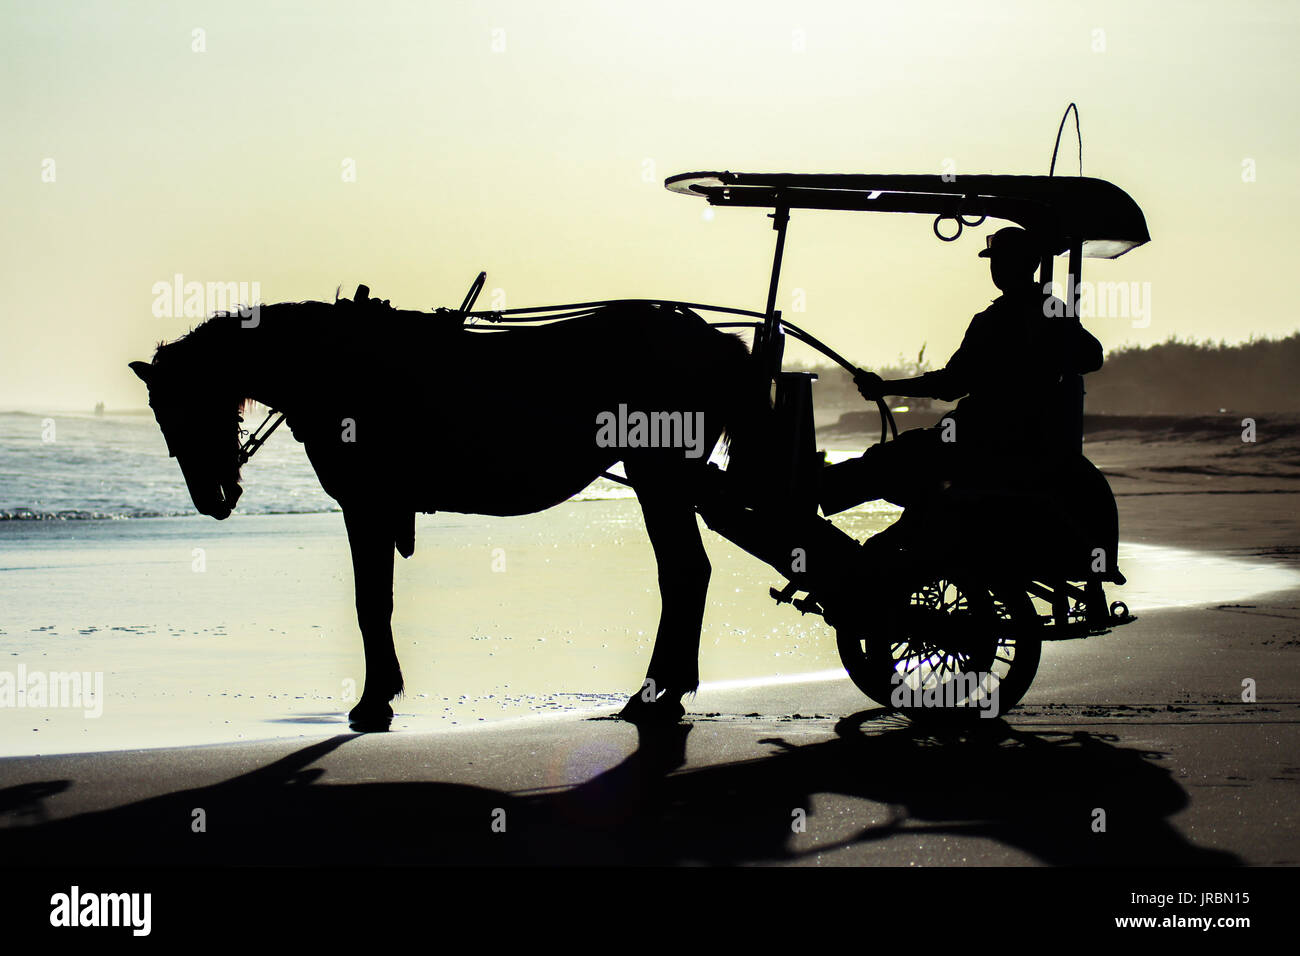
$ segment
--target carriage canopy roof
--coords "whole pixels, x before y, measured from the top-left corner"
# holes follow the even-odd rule
[[[711,205],[824,209],[917,213],[949,218],[961,216],[970,224],[983,216],[1006,220],[1050,238],[1058,252],[1080,241],[1085,256],[1113,259],[1150,240],[1143,212],[1129,195],[1109,181],[1094,178],[1017,175],[983,175],[807,174],[734,173],[725,171],[684,173],[667,178],[664,185],[672,192],[705,197]]]

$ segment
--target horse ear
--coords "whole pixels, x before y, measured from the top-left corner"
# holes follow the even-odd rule
[[[129,367],[146,385],[150,385],[153,377],[154,370],[151,363],[139,361],[134,361],[129,363]]]

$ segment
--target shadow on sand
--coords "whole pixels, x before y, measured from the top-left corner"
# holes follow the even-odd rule
[[[690,725],[640,730],[638,748],[621,763],[573,788],[521,794],[439,782],[330,784],[314,763],[356,736],[342,734],[217,785],[183,791],[52,822],[42,803],[75,782],[41,781],[0,790],[0,810],[12,824],[0,832],[0,852],[11,866],[61,864],[608,864],[732,864],[798,862],[843,846],[863,849],[891,838],[934,845],[945,836],[977,837],[1014,848],[1048,864],[1229,865],[1241,862],[1232,854],[1193,846],[1169,824],[1169,817],[1188,806],[1188,795],[1157,761],[1165,755],[1114,746],[1114,737],[1085,733],[1029,732],[995,719],[941,732],[872,710],[839,721],[834,739],[796,747],[780,737],[764,739],[777,751],[759,759],[683,770]],[[906,845],[869,853],[868,862],[894,866],[912,861]],[[205,807],[213,833],[190,833],[191,810]],[[493,833],[489,823],[496,807],[506,811],[507,833]],[[795,835],[791,825],[795,808],[807,811],[807,832]],[[1107,833],[1092,832],[1093,808],[1106,810]],[[857,853],[822,858],[843,864],[866,859]],[[833,796],[857,798],[886,806],[866,807]]]

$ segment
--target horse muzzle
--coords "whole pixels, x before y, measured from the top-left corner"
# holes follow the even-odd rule
[[[199,513],[221,521],[230,516],[243,490],[236,479],[231,480],[208,486],[211,490],[202,493],[191,483],[189,487],[193,503]]]

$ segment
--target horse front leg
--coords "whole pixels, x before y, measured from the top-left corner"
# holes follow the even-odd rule
[[[358,731],[387,731],[394,715],[389,701],[402,692],[403,682],[392,636],[394,541],[392,530],[383,513],[371,508],[345,506],[343,510],[353,564],[356,609],[364,646],[365,672],[364,690],[359,701],[349,714],[351,728]]]
[[[631,696],[619,716],[632,722],[657,721],[675,721],[685,714],[680,698],[697,690],[699,682],[698,660],[701,630],[711,569],[701,538],[693,506],[683,497],[658,495],[638,485],[638,494],[646,527],[656,558],[662,608],[654,646],[646,677],[641,690]]]

